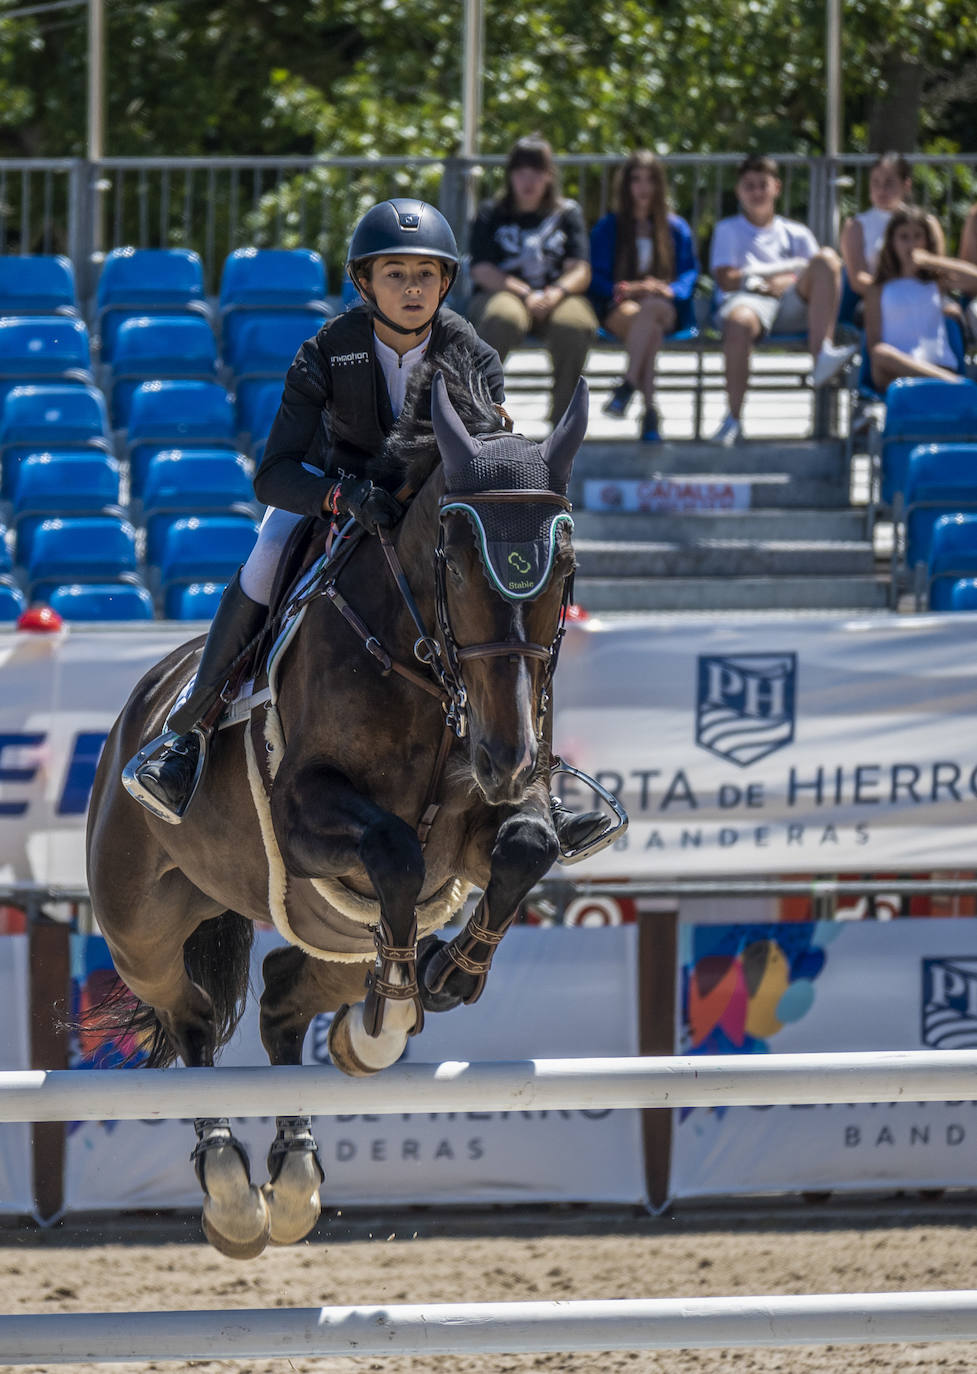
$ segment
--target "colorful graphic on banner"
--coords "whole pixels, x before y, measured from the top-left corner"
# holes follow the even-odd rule
[[[977,1048],[977,930],[973,921],[911,918],[888,922],[811,923],[782,926],[680,927],[676,1044],[689,1054],[772,1053],[921,1049],[941,1041],[956,1048]],[[674,1113],[670,1193],[673,1198],[823,1190],[851,1191],[895,1187],[915,1188],[974,1187],[973,1157],[977,1139],[977,1103],[899,1103],[692,1109]]]

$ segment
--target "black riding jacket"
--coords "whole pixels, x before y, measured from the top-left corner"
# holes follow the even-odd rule
[[[319,515],[329,487],[342,475],[367,476],[382,486],[387,476],[380,461],[385,439],[395,424],[384,376],[375,352],[372,317],[363,305],[329,320],[315,337],[302,344],[287,374],[282,399],[253,486],[260,502],[302,515]],[[497,352],[482,340],[465,319],[443,307],[435,319],[425,356],[432,363],[451,346],[469,347],[479,370],[484,373],[494,402],[504,402],[503,370]],[[322,470],[322,475],[305,470],[303,462]]]

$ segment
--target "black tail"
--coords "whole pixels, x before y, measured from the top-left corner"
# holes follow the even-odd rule
[[[250,957],[254,936],[254,925],[236,912],[226,911],[219,916],[202,923],[184,943],[184,962],[189,977],[210,996],[214,1012],[215,1058],[231,1038],[244,1011],[249,987]],[[131,1036],[137,1043],[124,1062],[152,1068],[166,1068],[177,1060],[177,1053],[152,1007],[135,999],[127,987],[119,979],[112,990],[84,1016],[82,1030],[106,1035],[119,1042]]]

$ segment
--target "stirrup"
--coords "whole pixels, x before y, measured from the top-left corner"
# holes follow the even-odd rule
[[[581,782],[599,797],[613,811],[617,822],[593,840],[561,853],[558,863],[565,866],[596,856],[626,833],[629,825],[629,817],[617,799],[591,776],[557,758],[552,762],[550,771],[551,779],[558,773],[566,773]]]
[[[141,805],[154,816],[172,825],[179,825],[195,794],[204,771],[207,749],[207,734],[195,727],[191,732],[180,732],[168,729],[145,745],[125,766],[121,775],[121,781],[126,791]],[[162,749],[168,747],[182,737],[184,733],[194,733],[198,736],[199,746],[196,770],[185,803],[180,811],[173,810],[146,789],[137,776],[137,771]]]

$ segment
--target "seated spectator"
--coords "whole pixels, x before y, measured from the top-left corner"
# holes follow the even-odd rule
[[[930,216],[917,206],[903,206],[894,211],[888,223],[874,282],[865,298],[866,343],[869,351],[873,384],[881,393],[898,377],[927,377],[958,381],[958,361],[947,336],[943,290],[953,288],[972,293],[977,292],[977,266],[939,254]]]
[[[685,220],[670,212],[666,170],[650,151],[635,151],[619,171],[615,187],[615,210],[601,218],[591,232],[591,284],[589,293],[602,327],[625,342],[628,358],[627,372],[604,407],[605,414],[623,416],[634,392],[640,389],[645,405],[640,437],[646,442],[660,442],[660,420],[655,404],[655,361],[665,337],[679,329],[689,329],[694,323],[692,298],[699,272],[691,230]]]
[[[967,212],[961,236],[958,258],[977,267],[977,202]],[[967,329],[972,342],[977,342],[977,293],[972,288],[964,293],[972,298],[967,302],[966,313]]]
[[[910,164],[901,154],[890,152],[880,155],[871,168],[869,175],[870,208],[855,215],[844,223],[841,235],[841,254],[851,289],[863,298],[873,283],[886,228],[893,211],[903,204],[910,202],[912,193],[912,170]],[[935,217],[929,216],[937,245],[936,252],[945,253],[945,243],[941,227]]]
[[[750,154],[737,169],[736,191],[742,211],[717,223],[711,244],[711,271],[718,288],[718,316],[722,328],[729,410],[713,440],[727,446],[741,439],[740,417],[748,381],[750,356],[754,343],[766,334],[806,332],[814,362],[811,383],[818,388],[835,376],[854,353],[855,347],[836,347],[830,340],[836,322],[840,297],[840,259],[831,248],[820,248],[808,227],[777,215],[776,202],[781,188],[776,161],[768,157]]]
[[[554,376],[551,419],[556,422],[568,407],[596,330],[596,317],[585,294],[590,281],[588,238],[579,204],[560,196],[558,174],[549,143],[535,135],[519,140],[510,151],[505,172],[505,189],[499,198],[482,204],[472,226],[470,240],[471,276],[475,290],[468,313],[478,332],[504,359],[530,332],[539,337],[552,356]]]

